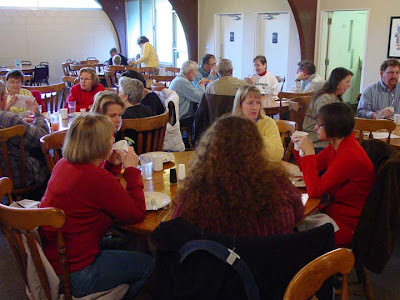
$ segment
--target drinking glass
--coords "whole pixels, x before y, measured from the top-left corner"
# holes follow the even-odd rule
[[[148,155],[149,156],[142,156],[140,157],[141,171],[143,179],[148,180],[152,179],[152,171],[153,173],[152,167],[153,165],[152,156]]]
[[[75,113],[76,111],[76,101],[68,101],[68,105],[69,113]]]

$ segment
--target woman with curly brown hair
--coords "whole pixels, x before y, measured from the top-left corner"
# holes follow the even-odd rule
[[[300,220],[304,211],[299,191],[290,183],[286,173],[275,164],[270,164],[265,157],[263,151],[263,140],[254,122],[247,118],[230,115],[225,115],[215,122],[206,132],[200,141],[191,161],[189,176],[186,179],[175,200],[176,206],[173,217],[181,217],[187,221],[202,228],[215,232],[233,235],[240,235],[261,236],[288,233],[292,231],[294,224]]]

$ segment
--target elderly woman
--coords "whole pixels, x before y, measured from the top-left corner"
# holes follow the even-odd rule
[[[76,109],[78,112],[81,108],[90,109],[93,104],[94,96],[97,92],[105,90],[104,86],[99,83],[99,79],[96,73],[95,69],[89,67],[85,67],[80,69],[79,76],[79,83],[72,87],[65,106],[67,109],[69,101],[76,101]]]
[[[144,89],[143,83],[141,81],[123,76],[119,80],[119,95],[126,105],[126,109],[122,116],[123,119],[140,118],[149,117],[154,115],[154,114],[151,108],[142,104],[141,101],[143,97]]]
[[[144,94],[143,98],[141,102],[142,104],[151,108],[152,108],[153,112],[155,115],[159,115],[165,112],[165,109],[160,99],[156,93],[146,88],[144,88],[143,93]],[[125,76],[131,78],[136,79],[142,82],[144,87],[146,86],[146,82],[143,76],[139,73],[133,70],[129,70],[122,73],[121,76]]]
[[[328,146],[328,141],[324,140],[324,141],[318,139],[317,134],[315,127],[317,123],[317,115],[321,107],[327,104],[335,102],[343,102],[342,96],[350,86],[352,76],[352,72],[344,68],[339,67],[332,71],[328,80],[320,90],[315,93],[307,109],[303,123],[303,130],[307,132],[309,137],[313,142],[317,153],[324,148]]]
[[[129,65],[133,66],[136,65],[143,63],[144,67],[153,67],[156,69],[154,73],[154,74],[158,74],[159,72],[159,61],[155,48],[149,43],[149,39],[145,36],[142,36],[138,38],[137,43],[141,49],[141,53],[139,59],[135,61],[128,61]]]
[[[335,242],[337,246],[349,246],[360,215],[370,190],[375,180],[375,172],[374,167],[366,153],[353,134],[354,122],[354,116],[350,107],[340,101],[322,106],[316,116],[317,120],[315,127],[319,140],[328,142],[329,146],[316,155],[312,140],[307,137],[295,137],[294,142],[299,142],[299,149],[304,152],[304,156],[299,158],[295,151],[298,163],[303,172],[308,194],[312,197],[319,197],[326,193],[331,197],[326,207],[321,207],[321,211],[333,219],[339,228],[335,233]],[[320,171],[324,171],[323,175],[319,176]]]
[[[146,213],[143,187],[140,172],[137,168],[138,158],[131,146],[127,152],[118,151],[122,164],[125,169],[123,176],[127,184],[125,190],[113,171],[115,166],[108,160],[112,152],[114,125],[104,116],[93,114],[87,114],[75,118],[67,134],[63,147],[63,157],[56,165],[53,171],[45,194],[39,207],[55,207],[63,210],[66,215],[66,222],[61,230],[64,236],[69,267],[72,293],[74,297],[81,297],[97,292],[109,290],[119,285],[126,283],[130,286],[126,296],[133,298],[154,269],[154,260],[148,255],[136,252],[117,250],[110,250],[106,248],[107,244],[102,238],[107,230],[114,222],[134,224],[143,221]],[[57,232],[50,228],[42,227],[41,232],[45,254],[57,274],[61,277],[60,265],[58,260],[57,239]]]
[[[299,192],[289,180],[287,174],[275,164],[270,164],[264,154],[263,139],[253,121],[248,118],[230,115],[224,115],[209,128],[202,137],[191,162],[189,176],[185,179],[183,187],[179,191],[175,201],[177,205],[173,217],[180,217],[193,224],[210,231],[232,235],[243,235],[260,236],[289,233],[302,217],[304,209]]]
[[[23,78],[24,80],[24,75],[21,70],[15,69],[9,71],[6,75],[5,80],[6,78],[6,83],[7,103],[5,109],[17,114],[24,111],[26,111],[29,109],[22,107],[18,107],[14,106],[18,100],[18,95],[27,96],[34,98],[32,94],[29,90],[22,88]]]
[[[276,122],[272,119],[266,116],[261,108],[261,94],[258,88],[254,86],[246,85],[241,87],[240,87],[236,94],[234,101],[232,113],[235,115],[243,116],[248,118],[255,123],[263,139],[264,147],[264,153],[268,161],[273,162],[277,162],[282,159],[284,151],[279,132]]]

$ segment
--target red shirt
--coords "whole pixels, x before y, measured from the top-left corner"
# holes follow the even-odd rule
[[[79,112],[80,108],[84,108],[88,110],[89,110],[89,105],[92,105],[94,101],[94,97],[96,93],[105,90],[104,86],[100,83],[95,86],[91,91],[83,91],[79,83],[72,87],[69,95],[66,102],[65,107],[66,108],[68,108],[68,101],[76,101],[76,111]]]
[[[307,190],[310,197],[319,197],[326,193],[330,193],[331,199],[324,212],[334,219],[338,221],[354,231],[358,223],[358,220],[371,188],[375,181],[375,172],[372,163],[362,147],[355,138],[352,132],[348,137],[344,138],[339,145],[337,151],[330,145],[318,154],[301,157],[298,163],[303,172]],[[318,175],[318,171],[327,170],[320,178]]]
[[[105,163],[105,169],[91,164],[73,164],[62,158],[56,165],[47,186],[46,192],[39,207],[55,207],[63,210],[66,215],[66,222],[61,229],[66,243],[66,252],[71,273],[83,269],[92,263],[100,251],[100,243],[103,236],[106,231],[114,221],[133,224],[143,221],[146,213],[143,186],[139,169],[131,167],[126,169],[123,175],[126,182],[126,191],[121,185],[118,178],[108,170],[113,169],[110,164]],[[55,231],[47,227],[41,227],[41,233],[44,252],[57,274],[60,274],[56,239],[57,235]]]

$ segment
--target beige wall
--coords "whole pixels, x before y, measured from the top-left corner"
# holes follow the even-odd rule
[[[300,49],[297,28],[289,5],[286,0],[256,0],[252,1],[234,0],[228,1],[202,0],[197,2],[199,3],[199,29],[198,33],[199,39],[199,60],[204,53],[215,53],[215,46],[214,17],[216,14],[229,13],[243,13],[243,36],[242,67],[242,74],[253,74],[252,62],[254,57],[260,53],[255,53],[255,35],[257,19],[257,13],[274,12],[289,12],[291,21],[290,32],[290,43],[289,47],[291,50],[288,60],[288,72],[287,85],[289,88],[293,85],[297,68],[297,62],[301,59],[300,54]]]
[[[364,9],[368,10],[367,26],[366,45],[364,63],[362,74],[361,89],[363,92],[366,87],[376,82],[379,78],[379,71],[380,65],[387,57],[387,51],[390,21],[391,16],[400,16],[400,2],[397,0],[386,0],[382,1],[370,0],[338,0],[334,1],[328,0],[319,0],[319,11],[317,15],[318,19],[317,23],[316,60],[318,60],[319,33],[319,21],[322,11],[335,10],[359,10]]]
[[[38,64],[42,61],[46,61],[50,63],[50,82],[55,83],[60,82],[63,75],[61,67],[61,63],[68,59],[77,60],[84,60],[91,55],[102,61],[104,61],[109,58],[109,49],[117,45],[117,39],[114,28],[106,14],[101,10],[28,10],[0,9],[0,34],[2,41],[2,47],[0,47],[0,65],[13,66],[15,57],[24,60],[29,60],[34,64]]]

